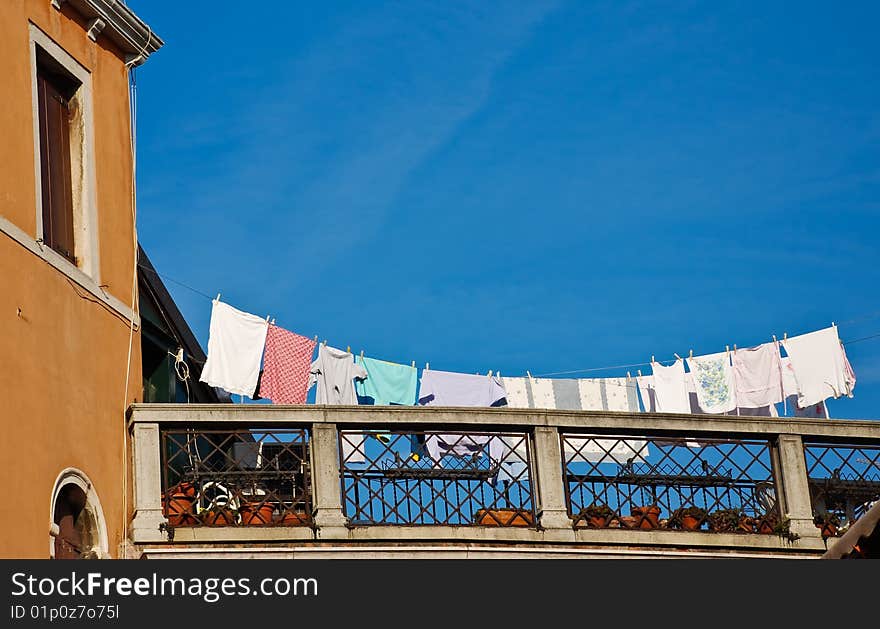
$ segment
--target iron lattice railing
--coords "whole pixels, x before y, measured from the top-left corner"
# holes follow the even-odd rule
[[[446,432],[359,430],[344,430],[339,433],[339,447],[343,508],[350,525],[470,525],[535,527],[533,485],[531,477],[529,443],[526,433],[476,432],[450,431]]]
[[[603,435],[561,434],[567,505],[575,527],[652,528],[714,532],[787,533],[785,523],[780,521],[775,480],[768,441],[750,440],[726,440],[707,438],[631,437]]]
[[[856,520],[862,516],[880,497],[880,445],[850,444],[810,442],[803,445],[815,525],[821,528],[823,537],[840,535]]]
[[[169,527],[204,526],[312,526],[312,513],[308,431],[304,429],[273,429],[212,430],[196,429],[162,430],[162,455],[163,507]]]

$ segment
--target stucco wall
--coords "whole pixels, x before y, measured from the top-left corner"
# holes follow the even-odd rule
[[[5,499],[0,504],[0,557],[48,557],[49,549],[50,502],[53,484],[63,468],[77,467],[91,479],[100,499],[108,529],[110,553],[115,556],[122,535],[124,410],[129,402],[141,398],[140,334],[134,333],[128,394],[125,399],[125,379],[129,340],[129,322],[8,235],[0,231],[0,419]],[[36,191],[29,25],[33,23],[90,72],[93,92],[94,141],[100,282],[105,290],[123,303],[130,304],[134,257],[131,200],[131,161],[127,73],[122,58],[105,37],[93,42],[87,37],[83,22],[67,4],[60,13],[46,0],[3,0],[0,4],[0,92],[4,101],[0,114],[0,215],[34,239],[36,231]]]

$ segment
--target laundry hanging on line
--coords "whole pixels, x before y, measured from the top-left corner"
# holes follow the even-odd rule
[[[503,382],[505,389],[514,393],[508,396],[508,406],[553,410],[598,410],[632,412],[639,412],[635,378],[579,379],[510,378],[504,377]],[[614,462],[623,464],[634,459],[646,459],[649,454],[647,441],[638,439],[618,439],[584,438],[570,436],[566,437],[565,456],[568,462],[586,461],[591,463]],[[516,452],[519,458],[525,458],[525,445],[521,444]]]
[[[260,382],[259,393],[260,397],[271,400],[274,404],[306,404],[311,368],[316,341],[294,333],[269,323],[266,339],[263,361],[263,370]]]
[[[762,407],[776,404],[783,401],[781,370],[781,359],[777,343],[766,343],[755,347],[738,349],[732,355],[732,364],[736,386],[737,405],[741,407]]]
[[[345,369],[368,372],[364,376],[337,379],[338,374],[310,375],[308,386],[317,386],[316,404],[413,404],[449,406],[493,406],[638,412],[639,401],[646,412],[741,414],[773,416],[778,401],[797,395],[796,409],[807,409],[831,397],[852,396],[856,377],[834,325],[824,329],[742,350],[679,359],[668,367],[652,359],[652,376],[635,378],[587,378],[581,379],[507,378],[509,392],[497,377],[424,370],[417,397],[413,394],[418,378],[418,369],[368,358],[354,360],[350,352],[329,348],[309,368],[325,360],[330,364],[345,355]],[[305,403],[302,387],[304,358],[313,352],[317,343],[214,299],[212,305],[207,360],[199,380],[242,396],[255,397],[258,381],[261,396],[278,403]],[[788,374],[782,367],[782,358],[789,358]],[[789,356],[779,356],[780,346]]]
[[[210,322],[207,359],[200,376],[200,381],[212,386],[219,387],[231,393],[253,397],[257,383],[269,322],[254,315],[238,310],[227,304],[215,299],[213,302]]]
[[[653,379],[653,384],[656,412],[663,413],[677,413],[686,414],[691,412],[688,394],[683,360],[678,358],[671,366],[664,366],[656,361],[651,363]]]
[[[506,392],[500,379],[496,376],[466,374],[425,369],[422,373],[418,397],[419,404],[423,406],[491,407],[506,403]],[[425,448],[436,465],[441,465],[443,457],[448,454],[462,455],[456,448],[472,449],[497,446],[500,442],[498,438],[493,439],[491,435],[434,433],[425,435]],[[494,454],[490,452],[492,459],[500,460],[504,454],[498,449]]]
[[[855,384],[855,377],[848,365],[848,360],[839,338],[836,326],[786,339],[781,343],[791,360],[797,386],[799,407],[807,407],[832,397],[836,399],[843,396],[851,397]]]
[[[363,405],[404,405],[411,406],[416,403],[417,375],[417,370],[415,366],[404,365],[362,356],[357,356],[355,360],[356,364],[362,367],[368,377],[356,380],[357,403]]]
[[[364,379],[369,376],[363,366],[356,364],[353,356],[350,352],[322,344],[319,348],[317,357],[311,366],[309,387],[316,386],[315,404],[344,405],[358,405],[354,382],[355,379]],[[341,440],[343,463],[362,463],[366,462],[365,442],[366,438],[362,435],[352,442],[347,436]]]

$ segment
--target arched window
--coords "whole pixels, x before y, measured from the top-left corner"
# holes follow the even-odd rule
[[[70,468],[60,474],[53,491],[50,555],[54,559],[104,558],[108,556],[108,547],[106,527],[102,510],[97,495],[88,477],[80,471]]]

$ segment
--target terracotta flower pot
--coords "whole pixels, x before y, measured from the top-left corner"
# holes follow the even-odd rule
[[[476,524],[484,526],[502,526],[525,527],[533,526],[534,522],[531,513],[520,511],[513,509],[480,509],[475,514]]]
[[[816,525],[821,530],[821,534],[823,538],[832,537],[836,536],[838,531],[837,526],[831,523],[824,523],[826,524]]]
[[[184,526],[191,526],[197,523],[198,521],[194,513],[194,498],[182,493],[174,493],[176,494],[166,495],[163,501],[164,511],[167,518],[169,526],[175,527]]]
[[[260,502],[252,502],[246,503],[239,508],[239,514],[241,517],[241,524],[246,525],[263,525],[272,524],[273,520],[272,515],[276,506],[272,503]]]
[[[587,521],[588,526],[591,528],[605,528],[607,525],[607,518],[600,516],[590,516]]]
[[[308,526],[310,523],[309,515],[304,512],[286,511],[276,519],[276,523],[283,526]]]
[[[621,516],[619,519],[620,527],[630,529],[639,528],[640,518],[639,516]]]
[[[692,531],[699,530],[703,520],[692,516],[684,515],[681,518],[681,530],[687,530]]]
[[[763,519],[755,522],[755,529],[758,533],[763,534],[774,534],[774,523],[766,519]]]
[[[754,519],[748,516],[742,516],[739,521],[737,527],[737,532],[751,533],[755,532],[755,527],[756,523]]]
[[[631,516],[638,518],[638,528],[645,529],[653,529],[659,527],[659,520],[660,508],[655,505],[646,505],[648,506],[634,507],[631,510]]]
[[[194,484],[189,482],[181,482],[176,485],[168,490],[168,493],[172,495],[175,494],[182,494],[188,497],[193,498],[195,497],[197,492]]]
[[[215,508],[204,513],[202,517],[203,522],[208,526],[227,526],[235,524],[235,514],[233,510],[225,508]]]

